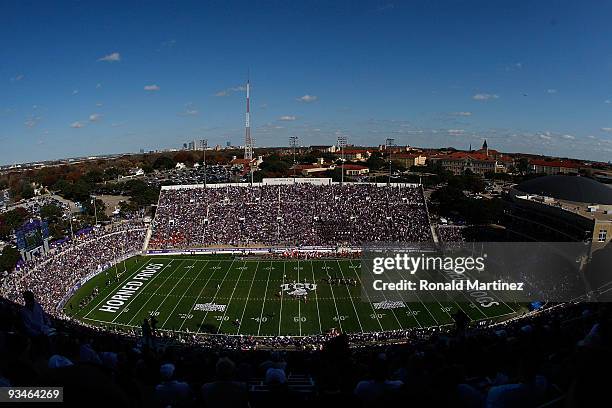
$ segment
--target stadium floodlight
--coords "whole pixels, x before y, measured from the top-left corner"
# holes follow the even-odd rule
[[[97,212],[97,207],[96,203],[97,197],[94,195],[90,195],[91,201],[92,204],[93,202],[94,210],[95,224],[97,227],[98,223]]]
[[[205,189],[207,185],[207,178],[206,159],[206,152],[208,145],[208,140],[206,139],[202,139],[201,141],[203,152],[203,157],[204,177],[204,185]]]
[[[290,136],[289,139],[290,147],[292,148],[293,152],[293,172],[294,180],[295,182],[296,172],[296,149],[298,142],[298,137],[296,136]]]
[[[339,135],[337,138],[337,143],[338,145],[341,149],[341,185],[343,185],[344,179],[344,150],[347,144],[347,136],[343,135]]]
[[[392,167],[392,157],[390,148],[394,146],[395,146],[395,139],[391,138],[387,138],[386,141],[386,148],[390,150],[388,151],[389,159],[389,168],[388,181],[388,185],[392,184],[391,183]]]

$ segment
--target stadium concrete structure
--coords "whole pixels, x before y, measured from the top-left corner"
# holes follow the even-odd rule
[[[497,302],[497,307],[483,308],[467,296],[463,301],[416,302],[408,303],[363,299],[359,255],[365,242],[372,241],[419,242],[434,246],[437,236],[432,228],[422,188],[417,184],[334,183],[328,178],[271,178],[258,183],[244,183],[166,186],[162,188],[155,216],[147,230],[141,256],[128,259],[120,266],[93,273],[82,279],[61,304],[61,311],[85,324],[130,331],[138,329],[140,322],[154,315],[159,322],[158,330],[169,335],[189,335],[203,342],[211,335],[248,336],[259,339],[294,338],[296,342],[315,342],[325,340],[329,334],[339,330],[356,340],[363,334],[386,333],[390,341],[405,339],[406,334],[413,331],[444,330],[452,326],[454,313],[464,313],[476,325],[486,325],[512,318],[527,311],[524,305]],[[104,287],[103,281],[110,278],[115,280]]]
[[[511,221],[512,227],[522,234],[534,240],[567,241],[590,241],[594,250],[604,247],[612,240],[612,187],[586,177],[557,175],[539,177],[525,181],[513,187],[508,194],[509,210],[507,214]]]

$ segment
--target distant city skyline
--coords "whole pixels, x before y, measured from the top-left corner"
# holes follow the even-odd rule
[[[393,137],[396,144],[438,148],[480,146],[485,138],[495,150],[577,158],[607,162],[612,160],[612,39],[612,2],[454,1],[351,1],[284,3],[223,2],[206,4],[191,1],[138,3],[116,2],[26,2],[4,0],[0,6],[0,165],[74,157],[178,148],[186,141],[207,139],[209,146],[244,143],[245,82],[250,71],[252,136],[256,147],[288,145],[290,136],[298,136],[301,145],[334,144],[338,136],[346,136],[351,144],[376,146]]]

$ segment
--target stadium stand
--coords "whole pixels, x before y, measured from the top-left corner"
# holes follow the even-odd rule
[[[410,402],[413,407],[552,407],[605,406],[609,395],[605,371],[611,362],[611,323],[609,310],[605,305],[569,304],[548,309],[526,319],[519,319],[487,328],[473,328],[423,337],[413,336],[404,344],[392,345],[371,344],[367,347],[350,348],[346,336],[338,335],[329,339],[319,350],[301,349],[294,352],[225,350],[194,345],[178,347],[166,344],[156,337],[150,345],[140,339],[76,325],[70,321],[50,319],[55,329],[52,335],[35,334],[25,330],[23,322],[28,308],[2,299],[0,303],[0,385],[63,385],[66,402],[72,406],[105,406],[202,407],[215,406],[270,407],[290,404],[297,407],[342,405],[367,407]]]
[[[46,255],[20,264],[17,270],[6,279],[0,290],[3,297],[12,301],[21,302],[21,293],[25,290],[32,291],[46,311],[55,314],[61,301],[67,296],[67,292],[90,274],[104,270],[117,262],[118,258],[141,251],[146,229],[140,220],[130,222],[114,224],[107,228],[94,229],[65,242],[57,245]]]
[[[154,222],[153,235],[149,243],[149,249],[184,249],[215,246],[327,246],[334,247],[338,245],[359,246],[367,242],[379,241],[416,242],[432,240],[422,189],[417,186],[402,186],[386,187],[369,184],[317,185],[299,183],[288,185],[266,185],[250,187],[227,186],[219,188],[204,188],[200,186],[186,186],[182,188],[162,189]]]

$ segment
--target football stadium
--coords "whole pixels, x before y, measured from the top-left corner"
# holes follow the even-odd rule
[[[32,2],[1,0],[0,9],[0,193],[0,407],[55,406],[122,408],[294,408],[331,407],[574,408],[611,406],[608,371],[612,364],[612,108],[611,2],[441,1],[192,2]]]
[[[420,186],[331,184],[331,180],[308,179],[306,184],[292,181],[264,180],[261,186],[214,185],[214,189],[201,186],[176,186],[171,189],[163,189],[155,218],[145,234],[149,239],[143,254],[117,263],[88,280],[82,279],[76,292],[63,304],[66,314],[89,324],[111,327],[116,330],[139,328],[144,320],[153,317],[158,321],[157,329],[168,334],[265,336],[320,336],[336,331],[359,334],[441,328],[453,324],[453,315],[461,310],[473,321],[485,325],[526,311],[526,307],[500,302],[486,308],[466,298],[464,302],[406,303],[388,301],[362,302],[359,253],[362,243],[374,240],[434,241]],[[378,230],[372,230],[371,225],[381,224]]]

